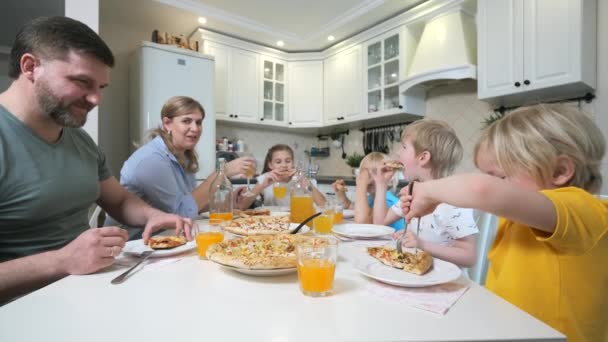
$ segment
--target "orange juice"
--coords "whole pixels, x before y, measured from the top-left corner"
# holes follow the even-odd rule
[[[317,217],[313,220],[314,222],[314,228],[317,233],[324,234],[330,233],[333,226],[333,215],[329,214],[324,214]]]
[[[197,250],[200,257],[206,258],[206,252],[208,247],[213,244],[217,243],[222,242],[224,238],[224,234],[221,232],[203,232],[196,235]]]
[[[285,198],[285,197],[287,193],[287,186],[281,185],[279,186],[274,186],[273,189],[273,194],[275,198],[280,200],[281,199]]]
[[[217,225],[224,221],[231,221],[233,217],[233,213],[231,212],[214,212],[209,214],[209,224],[212,225]]]
[[[314,259],[306,259],[297,265],[298,276],[301,288],[304,293],[314,293],[325,294],[332,290],[335,270],[335,264],[328,260]]]
[[[255,176],[255,173],[256,169],[251,167],[252,168],[247,168],[245,171],[245,175],[247,178],[251,178]]]
[[[295,223],[299,223],[303,221],[310,216],[314,215],[313,200],[311,196],[292,196],[290,202],[290,218],[291,222]],[[312,220],[306,224],[306,225],[312,228]]]
[[[333,217],[333,223],[336,224],[341,224],[343,220],[343,212],[341,211],[335,211]]]

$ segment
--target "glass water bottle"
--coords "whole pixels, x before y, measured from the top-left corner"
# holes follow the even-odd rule
[[[225,173],[225,158],[218,158],[217,163],[216,174],[210,186],[209,197],[209,215],[210,225],[217,225],[224,221],[230,221],[233,217],[233,188],[231,183]]]
[[[290,192],[290,215],[291,222],[300,223],[310,216],[314,214],[314,208],[312,194],[312,187],[311,182],[305,174],[301,165],[302,164],[298,164],[295,175],[292,181]],[[312,228],[312,220],[306,224]]]

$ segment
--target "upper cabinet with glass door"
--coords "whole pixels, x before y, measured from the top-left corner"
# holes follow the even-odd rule
[[[366,46],[366,71],[367,113],[390,111],[394,111],[401,108],[399,101],[399,87],[398,85],[402,68],[400,59],[402,59],[401,52],[400,36],[398,32],[392,31],[379,39],[369,42]]]
[[[263,84],[262,87],[262,116],[260,120],[267,124],[287,125],[286,104],[286,63],[283,61],[262,56],[262,80]]]

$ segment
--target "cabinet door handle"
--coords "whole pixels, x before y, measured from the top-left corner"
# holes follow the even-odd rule
[[[524,80],[523,84],[524,82],[524,85],[529,85],[531,82],[528,80]]]
[[[521,85],[521,83],[519,82],[515,82],[514,86],[515,84],[515,87],[520,87]]]
[[[398,106],[399,109],[403,109],[403,106],[401,105]]]
[[[238,118],[238,115],[235,115],[235,118]]]
[[[232,114],[230,114],[229,117],[232,118],[235,116]]]
[[[260,117],[260,121],[264,121],[264,120],[263,116],[261,119]]]
[[[290,125],[292,125],[292,122],[287,123]]]

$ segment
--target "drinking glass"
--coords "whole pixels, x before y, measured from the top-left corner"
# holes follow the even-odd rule
[[[280,182],[278,181],[273,184],[273,194],[275,201],[275,205],[279,206],[281,211],[285,203],[285,201],[287,197],[288,187],[288,183],[284,182]]]
[[[339,224],[341,224],[343,220],[343,205],[339,203],[335,203],[333,207],[333,223],[334,225]]]
[[[196,222],[193,226],[193,230],[195,234],[195,239],[197,246],[197,251],[200,259],[206,259],[206,252],[209,246],[224,241],[224,234],[219,225],[211,224],[196,224]]]
[[[334,219],[334,208],[329,202],[319,208],[322,214],[316,217],[313,221],[313,225],[315,233],[320,234],[330,234],[333,227]]]
[[[321,238],[317,237],[310,237],[300,239],[296,242],[297,270],[300,288],[304,295],[315,297],[329,296],[332,293],[337,259],[337,250],[338,240],[332,237]]]
[[[255,165],[255,163],[253,167],[249,167],[245,170],[244,174],[246,178],[247,182],[247,191],[242,194],[247,197],[255,196],[255,194],[251,191],[250,180],[251,178],[255,176],[256,169]],[[241,155],[244,156],[254,158],[252,154],[249,153],[245,153]]]

